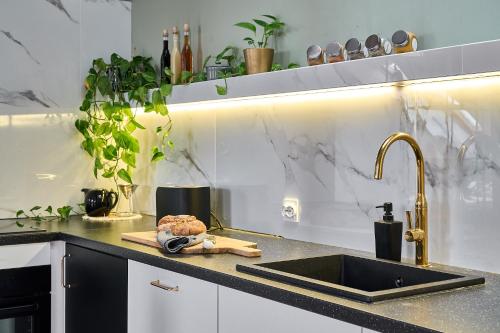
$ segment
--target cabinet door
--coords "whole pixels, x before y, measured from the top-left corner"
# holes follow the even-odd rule
[[[66,333],[108,333],[115,332],[124,333],[127,329],[127,260],[77,246],[66,244],[65,274],[64,281],[66,288]]]
[[[129,261],[128,318],[128,333],[163,333],[167,332],[184,333],[200,332],[209,333],[217,333],[217,285],[187,276],[133,261]]]
[[[330,318],[317,314],[256,296],[224,287],[219,286],[219,333],[236,333],[275,332],[298,333],[310,332],[321,333],[361,333],[361,327]]]

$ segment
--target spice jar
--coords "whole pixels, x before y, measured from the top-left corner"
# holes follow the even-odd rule
[[[340,62],[344,61],[346,57],[344,48],[340,43],[336,42],[332,42],[332,43],[327,44],[325,51],[326,62],[329,63],[333,63]]]
[[[392,44],[387,40],[383,38],[376,34],[372,34],[367,38],[365,42],[365,46],[367,49],[369,56],[372,57],[387,55],[392,53]]]
[[[395,53],[403,53],[415,51],[417,50],[418,44],[417,39],[414,33],[402,30],[398,30],[393,34],[392,39],[393,47]]]
[[[307,61],[309,65],[310,66],[324,64],[324,56],[323,51],[321,47],[317,45],[311,45],[307,50]]]
[[[346,42],[345,47],[348,58],[350,60],[362,59],[367,57],[367,51],[365,47],[362,47],[362,45],[357,38],[351,38]]]

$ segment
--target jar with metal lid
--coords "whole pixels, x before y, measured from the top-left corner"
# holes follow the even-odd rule
[[[393,47],[395,53],[401,53],[412,52],[417,50],[418,44],[416,36],[414,33],[402,30],[398,30],[393,34],[392,39]]]
[[[362,46],[362,45],[357,38],[351,38],[346,42],[345,47],[347,55],[349,60],[353,60],[366,58],[368,54],[366,48]]]
[[[317,45],[311,45],[307,50],[307,61],[309,65],[310,66],[324,64],[324,55],[323,51],[321,47]]]
[[[367,50],[370,57],[373,57],[387,55],[392,53],[392,46],[391,42],[383,38],[382,38],[377,34],[372,34],[367,38],[365,42],[365,46]]]
[[[344,48],[340,43],[336,42],[332,42],[328,44],[327,45],[325,51],[326,62],[329,63],[333,63],[345,61],[346,57]]]

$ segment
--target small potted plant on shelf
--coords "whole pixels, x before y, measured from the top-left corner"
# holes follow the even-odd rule
[[[265,21],[260,19],[253,19],[254,23],[248,22],[241,22],[234,25],[249,30],[253,33],[253,37],[245,37],[244,40],[252,47],[244,49],[244,55],[247,74],[252,74],[266,72],[270,71],[272,66],[274,54],[274,49],[268,47],[269,38],[278,34],[282,30],[286,23],[280,21],[279,19],[271,15],[261,15],[269,21]],[[262,34],[257,37],[257,26],[262,27]]]

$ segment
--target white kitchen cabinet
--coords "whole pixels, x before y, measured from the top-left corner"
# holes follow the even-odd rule
[[[219,286],[219,333],[236,333],[274,332],[299,333],[313,331],[316,333],[362,333],[361,327],[287,305],[225,287]]]
[[[197,332],[210,333],[217,333],[218,286],[208,282],[144,264],[129,260],[128,265],[128,333],[162,333],[166,332],[187,333]]]
[[[65,241],[54,241],[50,243],[50,253],[51,275],[51,333],[65,333],[65,289],[62,285],[62,260],[65,253]]]
[[[0,246],[0,269],[6,269],[26,267],[45,265],[50,265],[50,247],[49,243],[34,243],[30,244],[21,244]]]

